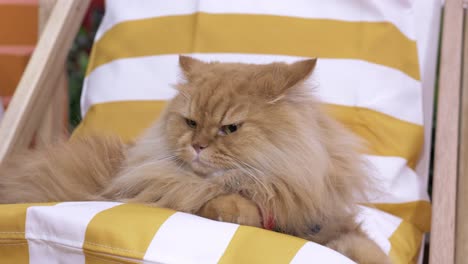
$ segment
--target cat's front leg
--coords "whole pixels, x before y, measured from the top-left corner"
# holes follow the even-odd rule
[[[360,264],[391,264],[391,260],[381,249],[376,243],[369,238],[360,230],[356,230],[341,235],[335,239],[327,243],[326,246],[331,248],[339,252]]]
[[[262,218],[256,204],[249,200],[238,194],[229,194],[225,195],[222,195],[208,201],[196,214],[210,219],[226,222],[236,223],[241,225],[245,225],[258,227],[262,227]]]

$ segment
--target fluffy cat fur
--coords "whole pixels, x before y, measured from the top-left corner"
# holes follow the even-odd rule
[[[303,82],[313,71],[317,60],[304,60],[292,64],[276,63],[261,65],[233,63],[207,63],[182,55],[179,60],[185,79],[176,86],[178,93],[166,108],[159,121],[131,146],[126,145],[116,138],[87,137],[14,158],[5,162],[0,170],[0,202],[5,203],[83,200],[115,200],[150,204],[195,214],[218,220],[263,227],[271,219],[276,230],[323,244],[340,251],[359,263],[390,263],[388,257],[361,230],[354,220],[358,209],[356,204],[365,197],[364,190],[371,188],[365,164],[357,153],[358,144],[355,137],[321,111],[320,105]]]

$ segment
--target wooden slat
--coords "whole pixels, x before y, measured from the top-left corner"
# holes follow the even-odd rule
[[[461,264],[468,263],[468,260],[465,253],[468,252],[468,18],[468,10],[465,9],[464,34],[463,61],[462,91],[460,124],[461,128],[460,132],[459,159],[458,189],[457,194],[457,208],[456,231],[456,262],[454,263]]]
[[[39,21],[38,25],[39,35],[41,35],[44,31],[45,27],[53,9],[57,1],[58,0],[38,0],[39,10]]]
[[[462,41],[463,25],[463,0],[446,0],[445,5],[440,66],[439,87],[436,136],[434,164],[433,195],[433,207],[430,252],[430,264],[455,263],[455,232],[458,155],[459,109],[461,74]]]
[[[21,149],[28,145],[44,114],[58,79],[62,73],[64,63],[70,47],[90,0],[60,0],[55,6],[33,54],[22,78],[14,95],[9,108],[0,124],[0,161],[4,160],[5,157],[16,149]]]
[[[38,147],[49,144],[58,140],[66,135],[67,130],[65,117],[67,113],[68,91],[68,78],[66,72],[66,63],[63,64],[62,74],[58,81],[54,86],[57,86],[54,93],[51,98],[51,101],[39,126],[36,136],[36,142]],[[49,18],[53,8],[55,5],[57,0],[39,0],[39,32],[41,35],[44,30],[46,23]]]

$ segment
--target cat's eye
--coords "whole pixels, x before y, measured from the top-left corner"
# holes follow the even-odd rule
[[[186,118],[185,117],[185,121],[187,125],[191,128],[196,128],[197,126],[197,125],[196,121]]]
[[[231,124],[229,125],[225,125],[220,128],[219,133],[219,134],[224,135],[226,135],[231,134],[235,132],[240,128],[240,124]]]

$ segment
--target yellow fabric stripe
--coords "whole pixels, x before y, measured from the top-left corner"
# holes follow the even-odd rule
[[[0,257],[1,263],[27,264],[29,264],[29,250],[27,241],[24,239],[20,240],[14,239],[16,240],[0,240]]]
[[[79,125],[72,134],[72,137],[89,134],[104,134],[119,135],[124,141],[130,141],[134,139],[138,136],[156,120],[157,120],[166,105],[166,101],[121,101],[119,102],[113,102],[94,105],[89,109],[86,115]]]
[[[25,225],[27,208],[31,206],[30,204],[2,204],[0,207],[0,233],[1,239],[26,239],[24,234],[25,230]]]
[[[48,206],[56,204],[54,203],[43,203],[39,204],[4,204],[0,205],[0,258],[2,263],[29,264],[29,250],[27,242],[25,238],[25,228],[27,208],[34,206]]]
[[[372,204],[371,206],[391,214],[397,216],[410,223],[415,225],[421,232],[429,232],[431,225],[431,217],[432,211],[430,201],[418,201],[403,203],[384,203]]]
[[[143,263],[143,261],[141,260],[123,258],[113,255],[107,254],[103,254],[99,252],[90,251],[88,250],[84,250],[84,252],[86,256],[85,264],[102,264],[106,263],[113,264],[130,264]]]
[[[419,229],[408,223],[403,221],[389,239],[391,245],[391,249],[389,254],[393,264],[402,264],[417,263],[417,254],[419,254],[419,251],[423,237],[423,235]]]
[[[282,234],[274,232],[268,232],[264,230],[247,226],[240,226],[237,230],[225,252],[219,262],[221,264],[254,263],[267,263],[271,264],[278,263],[290,263],[291,261],[299,250],[306,242],[305,240],[290,236],[286,236]]]
[[[402,157],[407,160],[410,167],[414,168],[422,148],[423,140],[423,127],[406,122],[372,110],[356,107],[351,107],[335,105],[326,105],[325,110],[359,136],[366,139],[369,144],[369,149],[368,153],[373,155]],[[93,105],[88,111],[86,116],[73,135],[87,134],[97,131],[100,133],[119,134],[124,140],[131,140],[138,136],[142,131],[148,127],[157,119],[164,108],[166,101],[120,101]]]
[[[136,20],[123,22],[116,25],[105,33],[94,45],[88,70],[88,74],[99,66],[117,59],[135,57],[168,54],[193,53],[237,53],[260,54],[275,54],[310,57],[360,59],[398,69],[416,79],[420,79],[418,63],[416,42],[408,38],[392,24],[387,22],[355,22],[326,19],[309,19],[293,17],[265,15],[227,14],[210,14],[201,12],[189,15],[170,16]]]
[[[422,150],[424,135],[424,129],[422,126],[407,122],[373,110],[359,107],[353,107],[330,104],[326,104],[325,109],[329,114],[339,121],[356,134],[367,141],[369,151],[367,154],[382,156],[394,156],[406,159],[410,168],[414,169],[418,160]]]
[[[12,263],[25,264],[29,263],[29,254],[28,245],[25,236],[25,229],[26,211],[30,204],[13,204],[11,205],[0,205],[0,253],[1,259],[7,263]]]
[[[0,204],[0,239],[25,239],[24,233],[25,231],[25,227],[27,208],[34,206],[52,206],[58,203],[31,203],[29,204]]]
[[[99,252],[105,254],[112,254],[123,257],[142,259],[144,256],[149,245],[160,226],[174,213],[174,211],[160,208],[153,208],[148,206],[135,204],[124,204],[103,211],[97,214],[90,222],[87,227],[83,248],[86,256],[86,263],[96,263],[96,255],[90,252]]]

